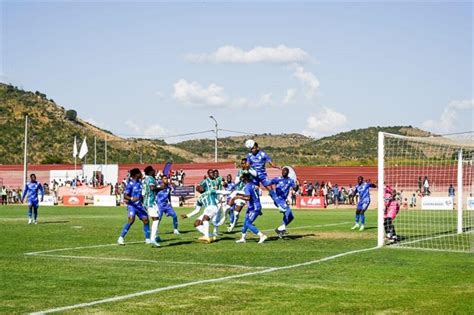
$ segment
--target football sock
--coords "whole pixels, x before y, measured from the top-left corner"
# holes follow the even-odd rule
[[[149,239],[150,237],[150,227],[148,221],[147,223],[143,223],[143,228],[145,239]]]
[[[209,221],[203,221],[202,225],[203,227],[203,233],[205,237],[209,237]]]
[[[123,227],[121,234],[121,237],[125,237],[128,232],[130,228],[133,223],[129,223],[127,222]]]

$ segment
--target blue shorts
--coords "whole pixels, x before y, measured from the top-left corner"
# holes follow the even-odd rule
[[[357,210],[361,210],[365,212],[368,208],[370,204],[370,199],[366,199],[364,200],[360,200],[358,204],[357,205]]]
[[[274,199],[274,203],[276,207],[281,211],[279,212],[287,212],[285,211],[289,209],[289,207],[287,203],[286,200],[285,200],[279,196],[278,195],[275,201]]]
[[[172,217],[176,216],[176,214],[174,210],[171,205],[168,205],[164,206],[159,206],[158,217],[160,221],[164,213],[167,217],[171,216]]]
[[[39,201],[37,200],[33,200],[35,201],[28,201],[28,207],[39,208]]]
[[[128,213],[128,217],[134,217],[135,215],[139,217],[140,220],[147,219],[148,219],[148,215],[146,210],[142,207],[140,206],[136,206],[128,205],[127,208]]]
[[[262,172],[263,173],[257,173],[257,176],[255,177],[253,177],[253,183],[258,187],[260,183],[265,187],[270,186],[271,184],[271,180],[269,179],[268,178],[267,174]]]
[[[261,215],[263,213],[260,211],[248,211],[247,210],[245,219],[248,223],[253,224],[253,223],[257,218],[257,217]]]

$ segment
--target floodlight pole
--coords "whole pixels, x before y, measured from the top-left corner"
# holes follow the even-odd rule
[[[209,118],[211,118],[215,123],[215,159],[214,159],[217,164],[218,161],[218,157],[217,159],[218,151],[218,123],[214,116],[210,115]]]
[[[27,157],[28,151],[27,153],[28,134],[28,115],[25,116],[25,121],[24,140],[24,159],[23,163],[24,168],[23,173],[23,187],[27,186],[26,185],[27,173]]]
[[[107,135],[105,135],[105,147],[104,152],[105,158],[104,156],[105,161],[104,159],[104,164],[107,165]]]

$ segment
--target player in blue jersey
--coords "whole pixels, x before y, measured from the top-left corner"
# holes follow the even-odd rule
[[[31,173],[30,178],[30,182],[26,184],[21,199],[22,204],[25,198],[28,194],[28,224],[32,223],[37,224],[38,209],[39,207],[38,193],[41,193],[41,201],[43,201],[44,195],[44,191],[43,187],[41,183],[37,182],[36,175]]]
[[[278,166],[274,164],[272,160],[268,154],[259,148],[258,143],[254,142],[250,152],[247,155],[247,163],[255,170],[257,174],[253,181],[257,187],[261,183],[269,192],[270,197],[275,201],[277,198],[275,191],[270,179],[268,179],[266,168],[267,163],[274,168],[278,168]]]
[[[353,195],[359,193],[359,201],[357,205],[355,217],[355,225],[350,229],[354,230],[359,228],[359,231],[363,231],[365,229],[364,224],[365,226],[365,212],[368,208],[371,202],[370,195],[370,188],[376,188],[376,185],[370,182],[366,182],[362,176],[358,176],[358,183],[354,189]]]
[[[161,175],[161,181],[157,188],[157,194],[156,199],[158,207],[158,222],[161,222],[163,214],[172,217],[173,223],[173,234],[179,235],[180,233],[178,229],[178,219],[176,214],[171,204],[171,192],[173,189],[171,183],[169,183],[169,178],[165,175]]]
[[[257,172],[252,168],[250,166],[247,162],[247,158],[243,158],[241,161],[241,168],[236,175],[235,180],[236,185],[233,191],[230,196],[231,198],[235,197],[238,193],[243,194],[243,189],[245,185],[241,180],[241,176],[246,173],[250,174],[252,183],[257,176]],[[227,231],[231,233],[237,223],[240,213],[246,203],[244,200],[236,199],[234,205],[230,205],[234,208],[233,215],[233,220],[231,220]]]
[[[124,193],[124,199],[127,203],[128,221],[123,227],[122,231],[118,239],[117,243],[120,245],[125,245],[124,239],[130,228],[135,221],[135,216],[138,216],[143,223],[143,228],[145,237],[145,241],[147,244],[151,244],[149,223],[148,218],[148,214],[143,206],[142,185],[141,178],[142,180],[142,172],[137,168],[135,168],[130,171],[130,178],[126,186]]]
[[[274,201],[275,204],[283,215],[283,221],[281,225],[274,230],[278,235],[281,239],[286,233],[287,235],[286,226],[289,225],[293,221],[294,217],[292,211],[287,202],[288,196],[291,189],[295,189],[296,185],[295,181],[289,177],[289,169],[285,167],[282,170],[282,176],[272,179],[271,182],[274,186],[275,184],[276,197]]]
[[[248,208],[245,219],[243,228],[241,229],[242,234],[240,239],[235,242],[237,243],[246,243],[246,234],[248,230],[259,236],[258,244],[262,244],[268,237],[260,231],[254,224],[255,220],[262,214],[262,207],[260,201],[260,197],[256,186],[252,183],[250,174],[246,173],[241,176],[241,180],[245,183],[244,194],[239,194],[231,200],[231,204],[235,203],[235,200],[238,199],[245,200],[248,204]]]

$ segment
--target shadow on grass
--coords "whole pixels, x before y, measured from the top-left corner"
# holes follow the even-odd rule
[[[177,241],[179,242],[170,243],[165,246],[167,247],[178,246],[182,245],[186,245],[194,243],[194,241]]]
[[[63,220],[59,221],[59,220],[57,221],[46,221],[38,222],[38,224],[63,224],[68,223],[71,221]]]
[[[284,236],[281,240],[278,236],[272,236],[267,239],[269,241],[288,240],[294,240],[301,239],[307,237],[317,237],[317,234],[311,233],[309,234],[292,235],[288,235]]]

